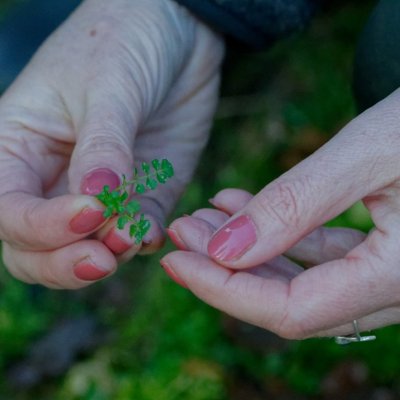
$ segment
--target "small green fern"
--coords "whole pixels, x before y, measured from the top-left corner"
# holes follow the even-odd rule
[[[108,185],[104,186],[102,192],[95,196],[105,205],[104,217],[109,218],[114,216],[118,216],[117,223],[117,227],[122,230],[130,222],[129,232],[130,236],[135,238],[135,243],[139,244],[150,228],[151,224],[142,213],[138,219],[137,217],[141,207],[139,202],[135,200],[129,200],[128,187],[132,186],[133,191],[139,194],[143,194],[148,190],[154,190],[159,184],[163,184],[174,175],[174,170],[172,164],[166,159],[159,160],[155,158],[150,164],[145,162],[141,165],[141,175],[136,167],[134,170],[132,179],[129,180],[123,175],[121,185],[112,191]]]

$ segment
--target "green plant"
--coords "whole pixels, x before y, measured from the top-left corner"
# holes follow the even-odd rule
[[[102,192],[96,196],[105,206],[104,217],[109,218],[114,216],[118,216],[117,223],[117,227],[122,230],[130,222],[129,233],[131,237],[135,237],[135,241],[138,245],[150,228],[151,224],[142,214],[137,218],[141,207],[138,201],[129,199],[129,187],[138,194],[142,194],[149,190],[154,190],[159,184],[163,184],[174,175],[174,170],[171,162],[166,159],[159,160],[154,158],[150,163],[143,162],[141,166],[143,174],[139,174],[138,168],[134,169],[132,179],[128,180],[123,174],[121,185],[111,191],[108,185],[104,186]]]

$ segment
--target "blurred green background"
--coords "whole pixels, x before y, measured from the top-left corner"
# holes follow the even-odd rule
[[[90,288],[73,292],[53,291],[17,282],[1,267],[0,276],[0,399],[83,400],[156,400],[362,399],[387,400],[400,398],[400,334],[398,326],[381,329],[375,342],[340,347],[327,338],[291,342],[280,339],[269,333],[235,321],[199,301],[189,292],[170,281],[159,266],[160,256],[173,247],[169,242],[162,254],[137,258],[124,266],[111,278]],[[208,199],[224,187],[240,187],[255,193],[267,183],[317,149],[355,115],[355,107],[351,92],[352,58],[357,37],[373,5],[373,1],[335,2],[316,18],[308,30],[277,45],[265,52],[250,52],[231,45],[225,62],[220,104],[211,138],[195,177],[171,218],[208,206]],[[329,224],[359,228],[367,232],[372,226],[363,205],[357,204]],[[14,5],[15,0],[0,0],[0,22],[5,9]]]

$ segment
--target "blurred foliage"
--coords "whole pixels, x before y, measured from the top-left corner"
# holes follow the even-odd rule
[[[368,394],[356,398],[372,399],[373,390],[389,390],[399,399],[399,378],[400,338],[398,326],[381,329],[376,342],[339,348],[331,340],[316,339],[299,342],[273,341],[257,348],[235,339],[235,334],[226,322],[227,318],[198,300],[190,293],[171,282],[157,265],[160,254],[152,257],[138,258],[121,268],[115,276],[93,287],[72,293],[51,291],[17,282],[2,269],[0,275],[0,373],[5,379],[0,380],[0,399],[85,400],[179,400],[292,399],[344,399],[354,389]],[[349,3],[318,17],[308,31],[293,37],[265,52],[248,52],[235,45],[231,46],[226,58],[221,92],[222,96],[213,131],[195,178],[178,206],[175,217],[207,205],[207,200],[224,187],[239,187],[255,192],[317,149],[355,115],[355,108],[351,92],[352,57],[357,36],[371,8],[372,1]],[[11,388],[7,378],[10,367],[17,361],[26,357],[32,342],[46,333],[60,319],[87,314],[94,314],[107,334],[107,340],[90,353],[79,355],[65,375],[45,380],[33,389]],[[368,214],[361,204],[357,204],[330,223],[367,230],[372,226]],[[0,0],[0,11],[13,1]],[[247,331],[264,337],[264,333],[247,327]],[[172,248],[169,243],[165,252]]]

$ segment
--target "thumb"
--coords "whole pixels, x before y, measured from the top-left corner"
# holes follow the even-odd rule
[[[374,134],[364,121],[368,122],[372,119],[363,117],[352,122],[334,138],[312,155],[268,185],[249,201],[241,210],[236,213],[213,235],[208,245],[208,254],[217,262],[231,268],[245,268],[254,266],[269,260],[283,253],[316,228],[339,214],[356,202],[379,188],[388,184],[390,179],[394,179],[394,171],[398,170],[399,166],[393,167],[394,158],[384,140],[379,145],[375,145]],[[371,165],[375,168],[372,174]]]
[[[131,176],[133,166],[133,157],[132,153],[134,136],[136,128],[130,116],[123,108],[119,110],[115,104],[98,104],[86,113],[85,119],[77,135],[77,142],[71,158],[71,163],[69,169],[69,176],[70,192],[75,193],[94,195],[102,191],[103,185],[109,185],[112,190],[119,186],[122,175]]]

